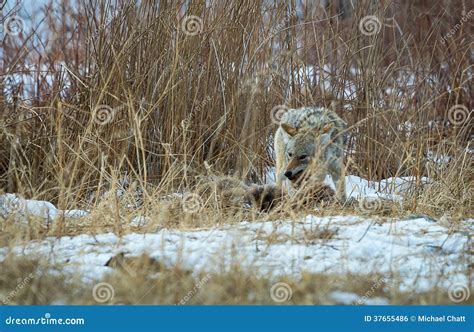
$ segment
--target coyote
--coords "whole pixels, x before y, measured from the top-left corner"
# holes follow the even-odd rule
[[[308,180],[313,181],[313,185],[322,183],[327,174],[331,175],[336,187],[336,196],[339,201],[344,202],[346,198],[344,177],[343,154],[345,145],[343,135],[347,127],[346,123],[334,112],[325,108],[306,107],[297,109],[290,109],[282,115],[279,127],[275,134],[274,141],[274,146],[276,157],[276,167],[277,187],[281,187],[284,176],[289,180],[293,189],[304,187],[303,183],[309,184]]]

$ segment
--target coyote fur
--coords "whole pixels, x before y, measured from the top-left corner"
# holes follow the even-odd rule
[[[239,179],[228,176],[217,176],[211,175],[209,176],[203,176],[199,177],[199,184],[197,187],[196,192],[203,198],[205,202],[220,208],[241,208],[247,205],[262,211],[269,212],[282,200],[281,191],[276,189],[274,185],[248,185]]]
[[[316,184],[322,183],[327,175],[331,175],[336,187],[336,198],[342,202],[346,199],[345,189],[343,156],[345,144],[343,135],[347,127],[346,123],[333,111],[325,108],[309,107],[290,109],[281,116],[280,125],[275,134],[274,141],[274,146],[276,157],[276,171],[277,187],[281,187],[286,177],[290,182],[290,187],[295,189]]]

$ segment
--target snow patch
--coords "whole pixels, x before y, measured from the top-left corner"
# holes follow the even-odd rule
[[[233,263],[237,262],[245,269],[259,275],[277,278],[284,276],[299,278],[303,272],[329,274],[342,274],[347,273],[365,275],[378,274],[383,275],[402,291],[424,292],[435,286],[448,288],[453,282],[468,283],[466,274],[468,261],[466,255],[471,242],[469,235],[461,232],[450,233],[442,226],[424,218],[405,220],[389,220],[381,224],[371,219],[353,216],[318,217],[309,215],[299,220],[285,221],[243,222],[238,225],[229,225],[208,230],[186,231],[163,229],[153,234],[143,234],[133,233],[120,237],[110,233],[93,236],[85,234],[73,237],[49,238],[42,241],[34,241],[11,248],[13,254],[31,257],[47,257],[53,263],[65,264],[66,270],[73,275],[78,274],[86,281],[96,280],[113,270],[104,264],[112,257],[121,252],[128,256],[138,256],[145,254],[169,266],[178,264],[197,273],[228,271]],[[331,239],[318,238],[316,234],[322,230],[332,231],[334,235]],[[10,249],[2,248],[0,252],[0,260],[4,259]]]

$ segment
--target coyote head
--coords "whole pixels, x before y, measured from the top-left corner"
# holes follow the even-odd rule
[[[286,154],[287,166],[284,174],[292,183],[299,182],[307,169],[311,168],[312,169],[311,173],[315,172],[318,165],[320,164],[319,161],[323,160],[324,148],[330,143],[331,137],[329,132],[333,124],[329,124],[319,130],[303,130],[290,127],[285,124],[281,124],[284,131],[290,136],[286,148]]]

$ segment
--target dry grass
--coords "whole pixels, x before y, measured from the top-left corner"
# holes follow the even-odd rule
[[[304,273],[300,279],[288,278],[274,280],[257,276],[241,270],[237,265],[225,273],[210,273],[193,276],[190,271],[177,267],[168,268],[146,256],[142,256],[126,261],[116,261],[108,265],[114,268],[114,272],[100,282],[85,283],[75,279],[61,277],[61,270],[46,263],[34,260],[21,260],[10,258],[1,263],[2,273],[0,277],[0,297],[11,304],[184,304],[188,305],[199,304],[306,304],[350,304],[359,305],[371,300],[382,298],[393,304],[450,304],[445,289],[432,288],[429,292],[413,293],[396,291],[396,278],[389,283],[381,275],[325,274],[314,274]],[[280,302],[272,297],[272,288],[277,282],[286,284],[291,295],[279,295],[285,300]],[[363,302],[343,303],[333,294],[339,292],[359,294]],[[99,294],[94,292],[94,286],[106,283],[114,293],[104,293],[103,303]],[[462,304],[474,303],[472,297]],[[53,273],[46,273],[46,269],[52,269]]]
[[[225,175],[246,183],[265,183],[267,168],[273,165],[271,142],[276,127],[271,120],[271,108],[281,104],[293,107],[312,105],[332,107],[348,124],[347,172],[370,180],[409,175],[418,178],[402,208],[393,207],[383,213],[394,216],[421,213],[453,222],[473,215],[472,119],[473,95],[471,54],[472,24],[463,24],[452,37],[445,37],[468,12],[465,0],[454,0],[447,9],[443,1],[358,1],[355,8],[333,4],[322,9],[310,1],[244,2],[227,0],[214,2],[160,2],[160,7],[148,1],[136,2],[118,0],[112,5],[92,0],[74,4],[64,0],[61,7],[49,6],[42,9],[45,19],[40,27],[27,22],[20,36],[4,36],[0,98],[0,192],[20,193],[23,197],[52,201],[59,209],[88,208],[92,215],[82,220],[62,218],[46,226],[34,219],[22,226],[10,218],[1,224],[0,246],[10,246],[19,241],[56,236],[113,231],[116,235],[138,230],[129,224],[135,216],[152,216],[139,231],[148,232],[165,227],[184,229],[236,223],[243,220],[294,218],[306,213],[304,206],[295,211],[290,203],[268,214],[220,204],[219,197],[202,190],[202,176]],[[193,297],[192,303],[251,303],[269,303],[268,279],[259,279],[240,272],[212,276],[205,294]],[[176,303],[195,282],[188,274],[172,270],[157,280],[146,279],[135,294],[127,294],[127,277],[110,277],[117,285],[117,303]],[[65,291],[66,280],[49,276],[33,295],[17,296],[18,303],[47,303],[52,300],[89,303],[91,298],[72,299],[85,285]],[[322,292],[333,286],[314,288],[315,282],[325,285],[328,276],[306,276],[307,282],[294,282],[293,303],[332,303]],[[198,192],[203,205],[199,213],[183,213],[183,200],[172,193]],[[382,24],[380,31],[370,37],[362,34],[358,24],[365,15],[376,15]],[[369,279],[362,275],[360,284],[354,276],[336,276],[342,284],[362,294]],[[191,14],[199,17],[200,30],[194,35],[186,34],[182,24]],[[312,214],[354,213],[354,207],[342,207],[334,203]],[[416,295],[413,303],[442,303],[437,289],[428,294]],[[42,267],[35,261],[19,265],[17,276]],[[455,105],[463,105],[469,113],[459,121],[449,110]],[[314,73],[307,75],[304,69],[309,64],[331,84],[329,89]],[[329,238],[333,235],[321,230],[308,235],[308,240]],[[395,294],[385,293],[393,303],[406,303],[405,294]],[[157,286],[141,300],[140,292],[152,284]],[[433,159],[447,155],[450,159],[440,167]],[[421,187],[421,176],[429,176],[432,184]],[[13,287],[2,278],[3,290]],[[58,292],[47,293],[57,284]],[[16,6],[2,20],[16,12]],[[117,189],[125,194],[116,198]]]
[[[275,127],[270,120],[270,110],[279,103],[294,107],[306,105],[333,106],[350,125],[348,172],[372,180],[401,175],[432,176],[439,184],[435,191],[455,197],[441,200],[444,208],[464,211],[466,194],[473,194],[465,185],[473,181],[471,154],[466,152],[472,128],[470,120],[454,125],[447,114],[452,105],[461,104],[471,111],[473,90],[470,84],[470,25],[466,24],[451,38],[443,39],[449,29],[461,20],[465,3],[457,0],[446,10],[441,2],[423,4],[383,1],[376,6],[364,2],[339,16],[340,7],[316,8],[283,3],[262,4],[225,1],[205,7],[201,4],[164,4],[160,7],[146,3],[117,2],[116,6],[85,2],[76,9],[66,1],[60,11],[71,14],[71,21],[53,20],[53,8],[45,8],[47,27],[41,49],[35,48],[31,37],[39,28],[27,25],[20,36],[5,36],[3,79],[14,78],[2,93],[1,162],[0,185],[6,192],[18,192],[27,197],[40,197],[58,204],[60,208],[84,205],[91,194],[106,190],[126,174],[146,191],[151,186],[163,193],[187,190],[195,184],[195,176],[205,174],[204,161],[214,171],[254,182],[263,181],[268,166],[273,164],[268,144]],[[361,35],[358,24],[365,15],[376,15],[383,24],[379,33],[372,36]],[[311,77],[294,75],[303,69],[305,63],[321,71],[333,87],[325,89],[323,83],[311,82]],[[442,172],[431,171],[427,151],[452,157],[448,169]],[[185,34],[182,25],[189,15],[199,16],[202,30],[194,36]],[[102,104],[116,109],[108,124],[100,125],[93,120]],[[439,201],[428,193],[428,197],[417,197],[413,205],[429,209]],[[21,78],[20,72],[36,77],[34,84]],[[444,181],[450,174],[463,176],[457,181]],[[356,94],[343,93],[350,81]],[[343,105],[351,105],[351,111],[343,111]]]

